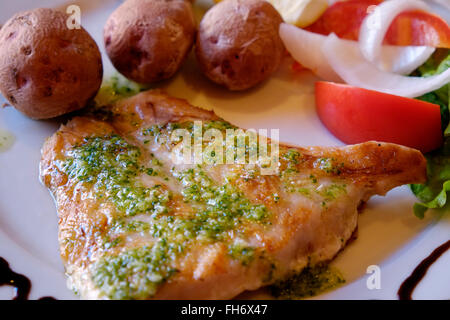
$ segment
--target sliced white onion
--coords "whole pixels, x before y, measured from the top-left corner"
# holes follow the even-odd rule
[[[422,46],[392,46],[388,45],[382,47],[380,59],[376,61],[376,65],[380,70],[402,75],[408,75],[422,65],[429,59],[436,49],[432,47]],[[360,50],[358,48],[354,50]]]
[[[331,66],[338,75],[347,83],[355,86],[401,96],[413,98],[435,90],[445,85],[450,82],[450,69],[438,75],[427,77],[407,77],[382,71],[364,58],[359,50],[354,50],[344,44],[336,35],[332,34],[327,37],[322,49],[323,53]]]
[[[296,61],[297,61],[305,67],[311,70],[320,77],[326,80],[331,81],[338,82],[342,81],[341,77],[331,67],[322,51],[322,47],[327,38],[326,36],[310,32],[288,24],[283,23],[280,27],[280,36],[284,43],[286,48]],[[420,46],[407,46],[403,47],[397,46],[383,46],[381,56],[377,64],[380,69],[400,74],[409,74],[423,64],[431,55],[435,49],[430,47]],[[340,39],[341,45],[346,47],[347,51],[359,51],[359,44],[355,41]]]
[[[393,0],[389,1],[386,1],[377,6],[363,21],[360,28],[359,37],[359,43],[361,52],[364,57],[371,62],[375,62],[381,53],[382,43],[389,28],[395,18],[402,12],[410,10],[420,10],[429,11],[429,7],[424,2],[417,0]]]
[[[285,23],[280,24],[279,34],[287,50],[297,62],[298,62],[303,66],[311,70],[320,77],[326,80],[338,82],[342,80],[331,67],[323,54],[321,49],[326,39],[326,36],[306,31],[295,26]]]

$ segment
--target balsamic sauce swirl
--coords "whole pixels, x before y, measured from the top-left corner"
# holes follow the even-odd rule
[[[11,286],[15,288],[15,295],[12,300],[27,300],[31,287],[31,282],[26,276],[16,273],[9,268],[9,263],[4,259],[0,257],[0,286],[6,285]]]
[[[450,240],[437,248],[426,258],[417,266],[409,277],[403,282],[398,291],[398,296],[400,300],[412,300],[412,294],[414,290],[418,284],[423,278],[427,272],[430,266],[442,255],[450,248]]]
[[[12,300],[28,300],[29,295],[31,288],[31,281],[25,276],[21,274],[15,273],[10,267],[8,262],[0,256],[0,286],[6,285],[11,286],[15,288],[15,295]],[[51,297],[43,297],[38,300],[56,300],[55,298]]]

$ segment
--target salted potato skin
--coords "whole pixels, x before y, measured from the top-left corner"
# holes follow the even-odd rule
[[[0,91],[14,107],[26,115],[34,119],[45,119],[54,117],[83,108],[90,99],[94,97],[102,82],[103,70],[100,52],[95,42],[84,29],[69,29],[66,24],[68,16],[63,13],[50,9],[37,9],[17,14],[7,21],[0,31]]]
[[[191,2],[183,0],[127,0],[112,13],[104,28],[104,39],[106,51],[116,69],[128,78],[142,84],[149,84],[170,78],[178,71],[191,49],[195,39],[195,22]]]
[[[226,0],[215,5],[206,13],[200,24],[196,42],[196,55],[202,72],[212,81],[234,91],[243,90],[253,87],[265,80],[278,69],[284,55],[284,47],[278,31],[282,18],[272,5],[262,0]]]

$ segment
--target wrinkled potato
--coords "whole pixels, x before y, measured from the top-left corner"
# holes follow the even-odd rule
[[[195,22],[191,3],[184,0],[126,0],[109,18],[104,29],[104,39],[106,50],[115,68],[126,77],[139,83],[148,84],[170,78],[178,71],[193,45],[195,34]]]
[[[0,91],[14,107],[29,117],[36,119],[45,119],[54,117],[83,108],[91,98],[93,98],[101,85],[103,70],[100,52],[95,42],[84,29],[69,29],[66,24],[68,16],[61,12],[49,9],[36,9],[14,15],[0,30]]]
[[[201,21],[196,43],[196,55],[202,72],[211,80],[232,90],[243,90],[253,87],[265,80],[278,69],[284,54],[284,47],[278,31],[282,18],[272,5],[262,0],[227,0],[219,3],[211,8]]]

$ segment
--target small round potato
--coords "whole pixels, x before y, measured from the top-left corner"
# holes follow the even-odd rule
[[[116,69],[128,78],[142,84],[148,84],[170,78],[177,72],[193,46],[195,35],[195,22],[191,3],[185,0],[127,0],[112,13],[107,22],[104,29],[104,40],[107,53]]]
[[[282,18],[272,5],[263,0],[227,0],[219,3],[209,10],[201,21],[196,43],[196,53],[199,64],[204,74],[214,82],[225,86],[231,90],[244,90],[252,87],[265,80],[278,69],[284,54],[284,47],[278,31]]]
[[[9,100],[10,104],[29,117],[36,119],[45,119],[54,117],[83,108],[91,98],[93,98],[101,85],[103,70],[100,52],[95,42],[83,28],[77,29],[69,29],[66,23],[68,16],[61,12],[49,9],[36,9],[14,15],[0,30],[0,91]]]

